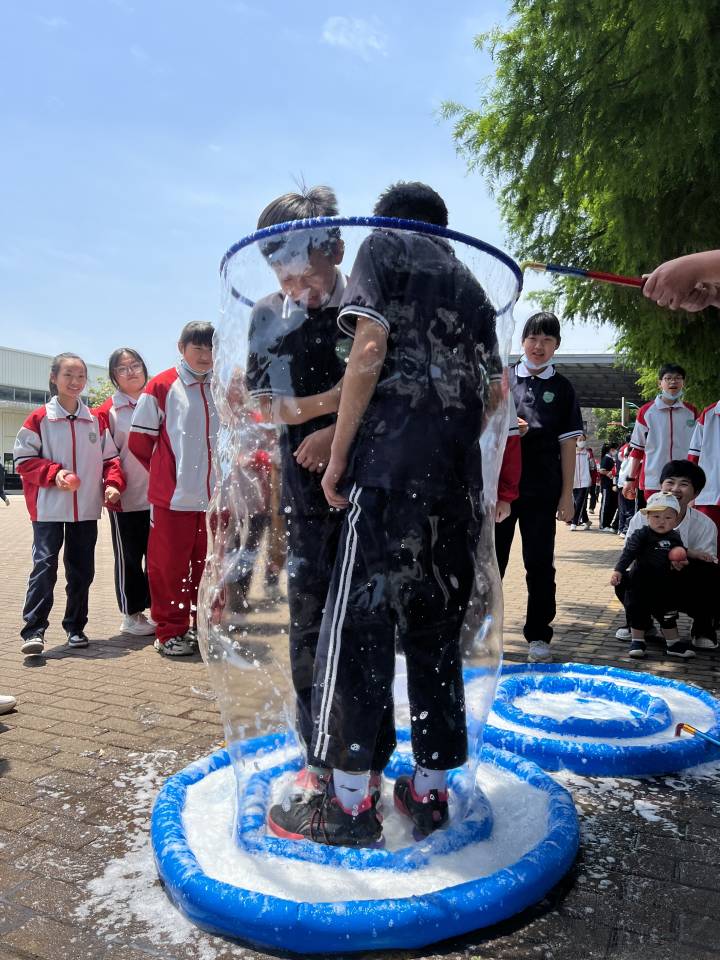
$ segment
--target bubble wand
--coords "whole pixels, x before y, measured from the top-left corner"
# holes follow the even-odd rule
[[[687,723],[681,722],[676,725],[675,732],[675,736],[678,738],[683,731],[699,737],[704,740],[717,747],[720,747],[720,741],[699,730],[693,726]]]
[[[598,271],[593,271],[578,267],[531,261],[526,261],[520,264],[523,272],[528,269],[538,272],[546,272],[592,280],[624,286],[628,286],[641,289],[645,282],[645,278],[633,277]]]

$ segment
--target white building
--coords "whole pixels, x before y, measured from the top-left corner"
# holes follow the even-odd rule
[[[16,435],[28,414],[49,399],[49,373],[52,356],[13,349],[0,346],[0,432],[2,461],[8,476],[14,474],[12,453]],[[107,367],[88,363],[88,386],[92,387],[100,378],[107,377]]]

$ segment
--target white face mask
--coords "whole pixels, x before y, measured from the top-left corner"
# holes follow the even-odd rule
[[[671,400],[679,400],[683,397],[684,393],[684,389],[680,389],[674,392],[668,391],[664,389],[661,391],[661,395],[664,399]]]
[[[187,362],[183,356],[181,359],[181,365],[189,372],[194,376],[199,379],[204,379],[207,375],[209,371],[197,371],[192,368]]]
[[[587,447],[587,442],[585,441],[578,441],[576,445],[578,450],[583,450]]]
[[[525,354],[522,354],[521,360],[529,370],[543,370],[549,365],[550,361],[540,365],[535,364],[527,358]]]

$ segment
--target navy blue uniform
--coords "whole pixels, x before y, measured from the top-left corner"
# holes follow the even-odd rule
[[[519,417],[528,422],[528,432],[521,438],[522,464],[519,498],[511,504],[511,515],[495,528],[496,551],[500,573],[504,576],[516,527],[519,522],[528,594],[524,635],[527,641],[550,642],[553,633],[551,624],[556,615],[554,552],[557,509],[562,487],[561,457],[560,448],[562,442],[581,435],[584,429],[580,410],[572,384],[550,365],[540,375],[533,375],[520,363],[509,370],[509,382]]]
[[[289,646],[291,671],[297,699],[296,712],[298,732],[308,747],[312,736],[311,700],[314,664],[319,632],[336,554],[343,513],[329,508],[321,487],[321,475],[299,466],[293,454],[302,441],[316,431],[334,423],[334,413],[296,425],[284,425],[280,431],[281,479],[280,510],[287,519],[288,556]],[[346,284],[343,276],[338,270],[335,290],[326,307],[307,310],[279,292],[257,302],[251,315],[247,372],[248,389],[254,397],[310,396],[330,390],[344,376],[345,356],[349,349],[348,340],[337,325],[338,305]]]
[[[312,753],[316,763],[349,771],[376,768],[377,757],[390,755],[395,740],[387,735],[392,693],[396,632],[407,657],[413,748],[417,762],[429,768],[448,769],[465,762],[467,745],[459,639],[474,578],[474,561],[480,525],[479,498],[482,482],[479,440],[489,380],[500,377],[493,308],[471,272],[455,256],[449,243],[432,237],[378,230],[365,240],[358,253],[338,317],[339,326],[352,335],[358,314],[370,318],[386,329],[388,340],[384,366],[351,451],[345,483],[349,498],[317,652],[313,698],[314,732]]]

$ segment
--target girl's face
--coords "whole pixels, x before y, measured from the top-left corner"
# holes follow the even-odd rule
[[[213,364],[212,348],[194,343],[189,343],[184,346],[179,343],[178,346],[181,353],[189,367],[193,370],[201,374],[205,374],[212,370]]]
[[[552,358],[558,347],[558,343],[555,337],[545,334],[540,333],[527,336],[522,342],[522,348],[526,357],[534,366],[539,367],[546,366]]]
[[[119,388],[122,392],[132,396],[141,392],[146,383],[146,379],[143,370],[143,364],[132,355],[127,352],[123,352],[112,371]]]
[[[56,385],[59,397],[68,397],[78,402],[87,384],[87,376],[85,367],[80,359],[66,359],[61,362],[59,370],[56,374],[51,374],[50,380]]]

